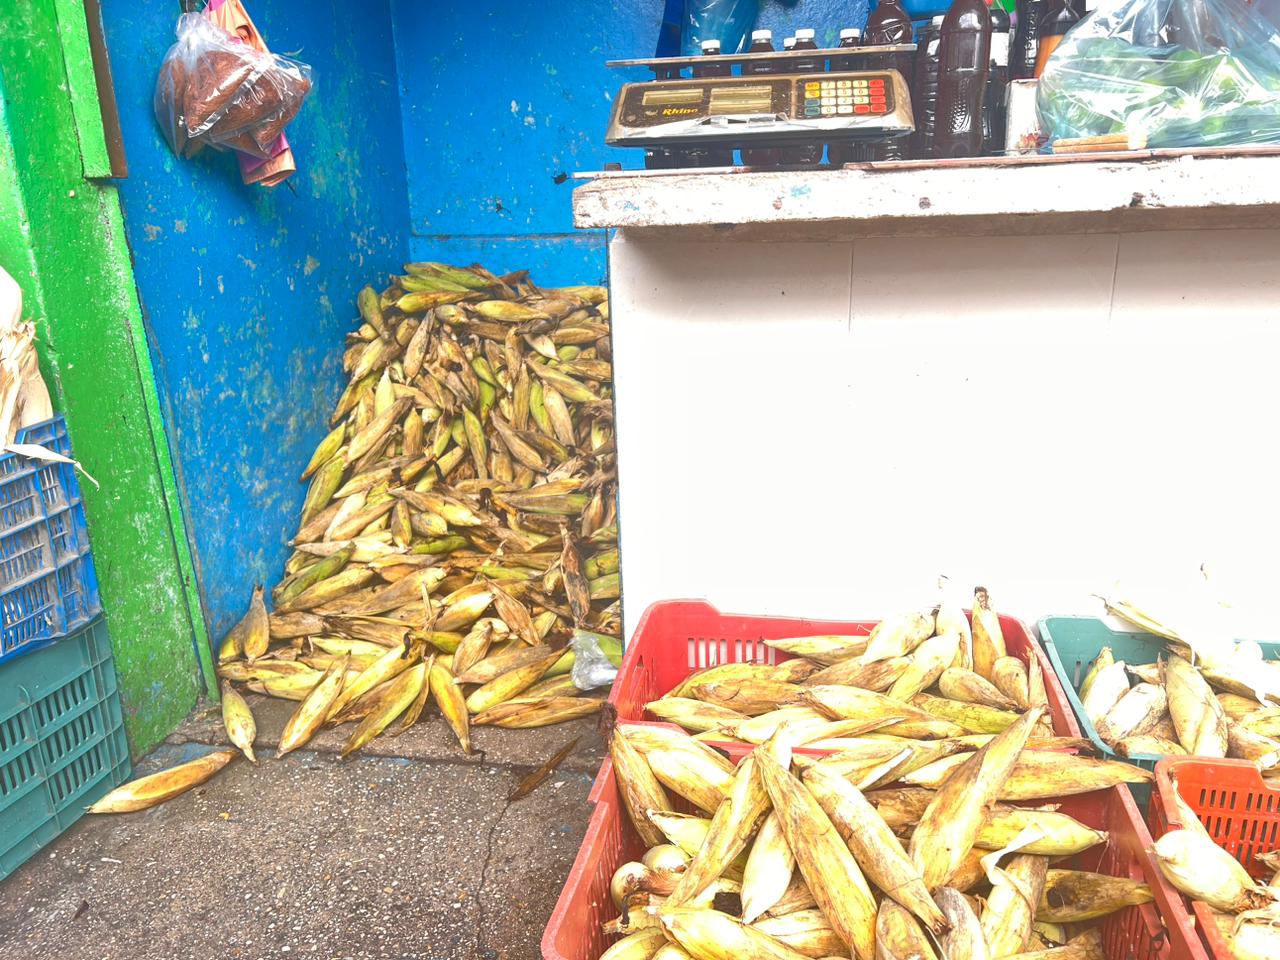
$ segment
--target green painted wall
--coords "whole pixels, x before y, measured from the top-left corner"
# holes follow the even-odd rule
[[[202,688],[196,650],[208,652],[164,436],[116,188],[84,178],[101,168],[101,128],[84,103],[93,78],[88,64],[83,7],[66,0],[7,0],[0,49],[0,261],[24,289],[26,313],[37,321],[43,367],[58,409],[65,413],[75,454],[102,485],[98,490],[85,483],[84,498],[104,608],[107,612],[131,746],[136,756],[157,743],[193,708]]]

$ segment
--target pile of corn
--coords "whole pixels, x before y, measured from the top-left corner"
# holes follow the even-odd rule
[[[1108,836],[1043,803],[1128,782],[1148,782],[1152,775],[1129,764],[1100,761],[1066,752],[1087,742],[1055,734],[1047,716],[1047,696],[1039,659],[1011,657],[985,589],[977,589],[972,622],[955,606],[888,617],[865,636],[814,636],[765,641],[794,657],[775,665],[744,663],[706,667],[645,708],[684,729],[620,724],[611,736],[610,753],[623,806],[648,852],[617,870],[610,889],[619,915],[604,924],[604,934],[623,937],[606,950],[605,960],[791,960],[812,957],[1068,960],[1102,960],[1100,934],[1086,925],[1124,907],[1149,902],[1152,891],[1139,881],[1050,866],[1053,862],[1107,842]],[[751,744],[752,750],[736,768],[706,742]]]
[[[619,588],[608,305],[604,287],[538,289],[522,274],[498,277],[482,269],[413,262],[381,295],[366,287],[357,298],[362,323],[350,338],[342,363],[350,378],[331,419],[331,428],[302,475],[309,485],[284,577],[272,592],[274,612],[268,617],[259,588],[243,621],[226,636],[219,653],[219,675],[261,693],[325,705],[319,723],[359,722],[346,744],[350,753],[402,716],[402,727],[416,722],[432,698],[469,752],[471,723],[526,728],[580,717],[600,709],[600,699],[581,696],[570,675],[575,656],[566,646],[575,634],[588,634],[615,663],[620,655]],[[293,725],[295,733],[310,727],[310,714]]]
[[[1189,755],[1238,758],[1255,762],[1264,775],[1280,775],[1280,707],[1262,701],[1259,691],[1280,688],[1280,663],[1238,655],[1207,661],[1179,639],[1168,639],[1169,656],[1156,663],[1132,664],[1116,659],[1110,647],[1104,647],[1086,672],[1078,688],[1082,707],[1101,739],[1122,756],[1149,755]],[[1114,604],[1111,609],[1148,630],[1153,627],[1167,637],[1169,634],[1148,618],[1135,616],[1131,608]],[[1130,676],[1139,681],[1131,686]]]
[[[748,663],[723,664],[693,674],[665,696],[645,705],[651,715],[684,727],[702,741],[762,744],[785,725],[793,746],[833,752],[826,762],[847,776],[875,774],[875,785],[896,781],[919,788],[933,788],[1031,708],[1043,708],[1029,735],[1029,746],[1003,788],[1008,793],[1036,795],[1040,778],[1057,773],[1063,749],[1090,747],[1088,741],[1056,734],[1046,713],[1048,702],[1040,659],[1032,654],[1026,662],[1007,653],[1002,629],[985,590],[977,588],[972,625],[961,609],[944,605],[931,612],[911,612],[884,619],[867,636],[816,636],[764,641],[794,657],[775,665]],[[1079,790],[1093,790],[1123,782],[1147,783],[1153,775],[1129,764],[1070,757]]]
[[[266,695],[300,701],[280,736],[279,756],[297,750],[326,724],[355,723],[342,755],[356,751],[400,719],[399,731],[416,724],[433,699],[465,751],[471,753],[471,724],[525,729],[591,715],[604,701],[582,695],[571,674],[576,657],[569,640],[582,637],[617,667],[621,657],[615,465],[607,291],[597,286],[539,290],[523,273],[500,278],[482,269],[414,262],[380,295],[366,286],[356,300],[362,320],[342,359],[350,380],[302,479],[310,482],[285,576],[273,591],[274,612],[268,615],[261,586],[254,588],[248,612],[223,640],[218,655],[227,739],[254,762],[255,716],[232,682]],[[225,749],[120,786],[90,808],[95,814],[137,811],[164,802],[210,779],[237,755]]]
[[[1054,862],[1108,842],[1108,835],[1048,806],[1012,807],[1001,800],[1050,798],[1095,789],[1097,778],[1087,759],[1052,753],[1052,776],[1018,773],[1045,708],[1036,705],[929,786],[879,788],[884,781],[901,775],[870,759],[851,766],[850,755],[815,758],[792,753],[802,736],[785,723],[736,767],[688,733],[663,727],[618,726],[609,745],[617,784],[630,821],[647,849],[640,861],[623,864],[612,877],[611,892],[619,916],[604,923],[604,934],[621,937],[603,955],[604,960],[797,960],[804,957],[915,958],[922,960],[1103,960],[1100,932],[1091,924],[1115,911],[1152,900],[1151,888],[1137,880],[1057,867]],[[868,729],[867,751],[884,746]]]
[[[1181,799],[1175,784],[1174,795],[1181,827],[1162,836],[1155,844],[1153,850],[1162,871],[1172,884],[1192,899],[1204,902],[1212,909],[1214,921],[1234,960],[1276,960],[1280,955],[1280,862],[1280,853],[1262,854],[1257,858],[1274,872],[1268,885],[1257,884],[1241,864],[1213,841],[1196,815]]]

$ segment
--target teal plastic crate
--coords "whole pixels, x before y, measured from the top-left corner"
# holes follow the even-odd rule
[[[51,644],[0,664],[0,880],[6,877],[83,815],[87,807],[130,777],[131,769],[114,667],[105,619],[100,616],[86,627]]]
[[[1099,618],[1080,616],[1055,616],[1039,620],[1038,631],[1047,656],[1065,692],[1083,733],[1094,745],[1104,758],[1130,763],[1143,769],[1154,771],[1156,763],[1164,756],[1139,754],[1129,757],[1123,757],[1115,753],[1100,737],[1084,711],[1078,692],[1080,683],[1104,646],[1110,646],[1115,659],[1136,665],[1153,663],[1168,649],[1165,639],[1143,632],[1116,631]],[[1136,800],[1145,810],[1150,800],[1151,788],[1146,785],[1130,785]],[[1280,659],[1280,643],[1260,643],[1264,656],[1270,659]]]

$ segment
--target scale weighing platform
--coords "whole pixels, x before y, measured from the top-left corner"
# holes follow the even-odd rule
[[[900,69],[894,67],[914,51],[915,45],[899,45],[832,51],[800,51],[646,60],[610,61],[610,67],[645,66],[655,71],[655,81],[625,84],[616,99],[605,141],[611,145],[656,148],[700,144],[741,147],[764,143],[855,141],[880,140],[909,135],[914,128],[909,89]],[[729,73],[733,67],[745,68],[757,60],[773,60],[777,73],[680,78],[682,68],[700,67]],[[864,60],[868,69],[787,73],[788,61],[826,62],[827,57],[845,64]]]

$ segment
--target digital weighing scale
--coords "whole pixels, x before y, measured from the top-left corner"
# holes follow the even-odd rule
[[[886,46],[694,57],[609,61],[608,67],[647,67],[655,73],[654,81],[625,84],[615,100],[606,138],[608,145],[653,148],[699,145],[737,146],[879,140],[908,135],[914,131],[910,92],[901,71],[889,66],[915,50],[914,43]],[[695,67],[742,67],[763,59],[776,62],[778,73],[684,79],[680,71]],[[786,73],[786,61],[817,59],[825,65],[827,58],[842,63],[863,60],[868,69]]]

